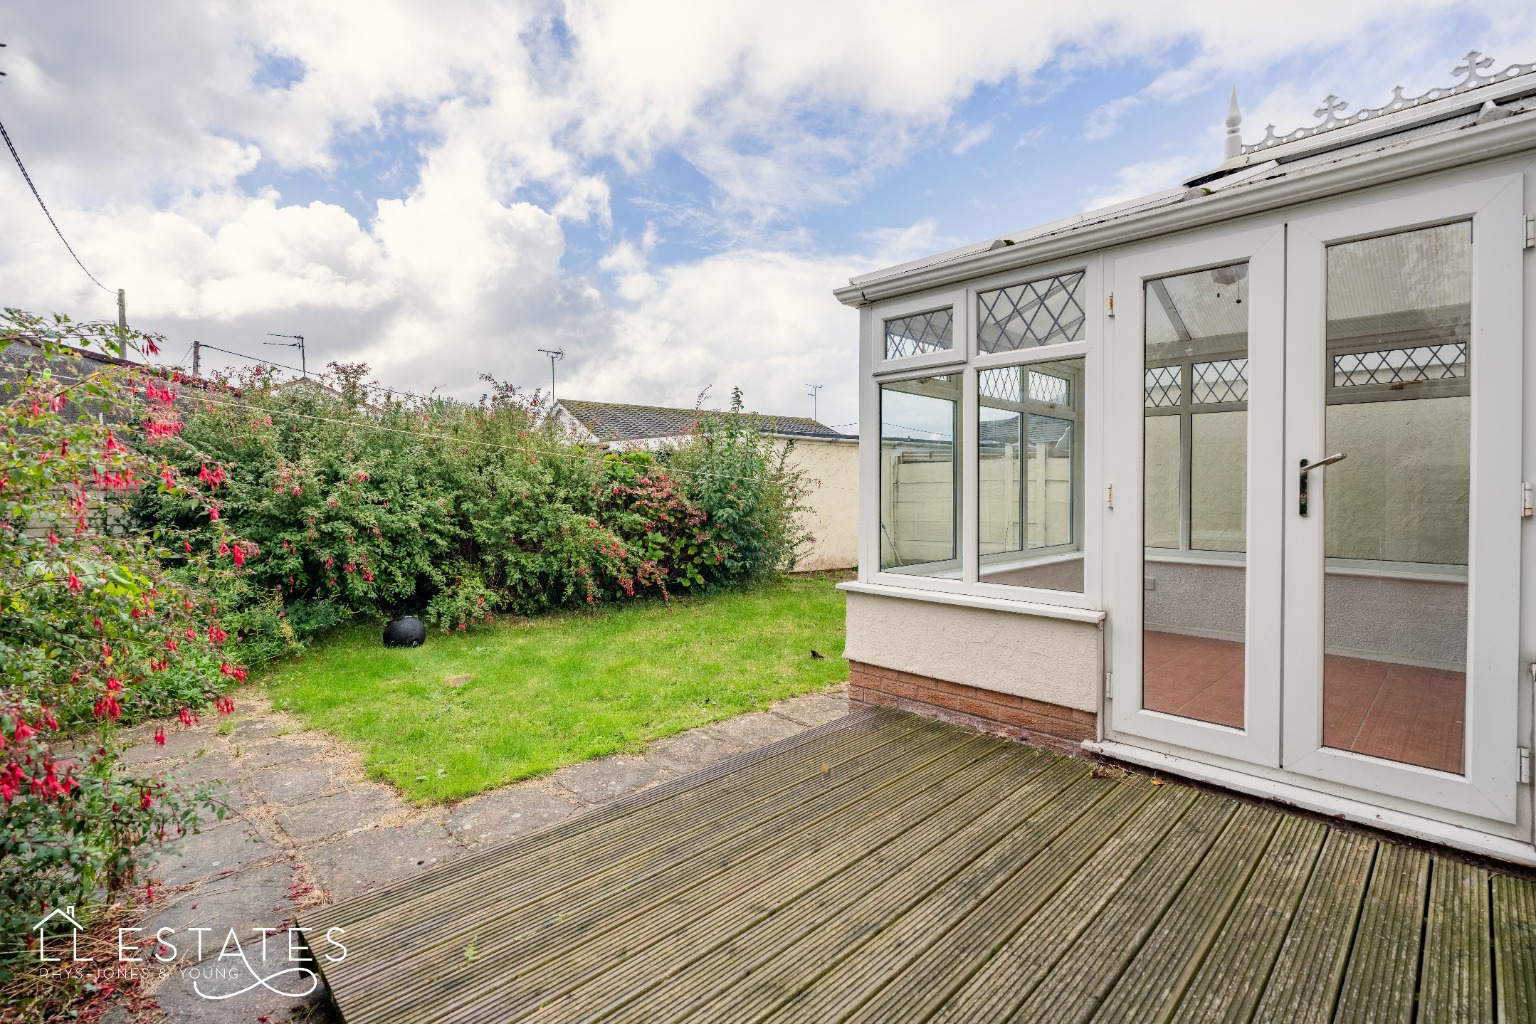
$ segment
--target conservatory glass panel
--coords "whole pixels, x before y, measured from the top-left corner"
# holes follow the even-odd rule
[[[881,445],[880,482],[880,570],[889,572],[958,577],[958,504],[960,469],[957,438],[961,397],[959,373],[882,384],[880,388]]]
[[[1082,301],[1084,272],[1067,274],[978,293],[978,348],[981,353],[1009,352],[1077,341],[1083,338],[1086,316]]]
[[[1144,569],[1143,706],[1149,710],[1240,729],[1245,723],[1246,589],[1245,533],[1248,364],[1248,265],[1236,264],[1146,282],[1144,296]]]
[[[978,459],[978,540],[982,582],[1081,593],[1083,589],[1083,562],[1080,520],[1083,482],[1081,464],[1084,359],[1077,358],[980,371],[978,377],[979,409],[976,440]]]
[[[1471,224],[1462,222],[1334,245],[1327,249],[1327,355],[1321,371],[1327,396],[1324,453],[1347,457],[1311,474],[1312,493],[1323,498],[1309,514],[1322,516],[1326,560],[1323,743],[1331,747],[1452,773],[1464,771],[1468,605],[1467,578],[1471,484]]]
[[[953,309],[948,307],[885,320],[885,359],[895,359],[953,349]]]

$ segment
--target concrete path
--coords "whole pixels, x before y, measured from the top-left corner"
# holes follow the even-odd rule
[[[344,898],[435,866],[485,844],[507,840],[629,793],[846,714],[846,691],[840,688],[780,702],[767,711],[743,716],[653,742],[642,756],[616,755],[566,767],[546,778],[518,783],[451,805],[416,808],[389,786],[366,779],[357,753],[324,733],[306,731],[295,717],[277,711],[255,692],[242,695],[235,715],[222,723],[206,717],[197,729],[168,732],[165,747],[153,744],[153,722],[131,732],[127,763],[163,769],[188,782],[216,782],[230,811],[222,822],[212,819],[158,864],[154,900],[144,911],[143,937],[169,926],[176,951],[160,950],[172,963],[161,967],[146,959],[145,978],[164,1018],[141,1013],[137,1021],[275,1023],[332,1020],[323,989],[301,999],[270,991],[252,980],[288,966],[285,928],[301,909]],[[221,946],[232,927],[238,933],[246,963],[272,967],[242,973],[236,952]],[[291,992],[308,986],[307,979],[272,978],[272,986]],[[260,929],[275,929],[263,953]],[[119,1007],[117,1021],[136,1020]],[[206,941],[199,958],[198,935]]]

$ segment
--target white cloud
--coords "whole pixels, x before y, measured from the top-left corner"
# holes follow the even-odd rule
[[[956,244],[925,219],[829,244],[805,226],[806,212],[850,201],[920,148],[942,143],[961,154],[989,138],[994,122],[962,123],[956,108],[980,86],[1086,77],[1130,61],[1163,67],[1147,88],[1104,105],[1087,130],[1102,135],[1176,97],[1218,86],[1292,60],[1266,97],[1247,97],[1249,136],[1315,107],[1317,53],[1352,69],[1336,90],[1360,103],[1378,102],[1400,75],[1410,87],[1441,46],[1445,12],[1473,9],[1444,0],[1237,6],[1212,0],[1108,0],[1090,5],[972,0],[944,6],[912,0],[739,4],[685,0],[470,0],[450,5],[262,0],[233,5],[174,0],[149,5],[15,0],[0,10],[6,122],[81,258],[111,287],[126,286],[135,323],[248,351],[270,330],[306,333],[316,360],[366,358],[390,384],[476,394],[482,368],[506,379],[542,381],[547,368],[535,348],[565,346],[562,380],[591,397],[687,403],[701,386],[742,384],[758,409],[803,412],[805,383],[824,383],[823,418],[850,421],[854,407],[853,317],[828,292],[849,274]],[[111,316],[114,305],[73,267],[15,173],[0,173],[0,207],[10,212],[0,246],[4,304]],[[718,249],[667,257],[655,223],[640,239],[612,238],[617,176],[651,172],[663,156],[683,159],[709,183],[707,193],[648,198],[664,231],[688,229]],[[382,196],[376,182],[348,179],[347,146],[362,138],[400,139],[406,180],[363,209],[292,195],[296,173]],[[1086,195],[1096,205],[1164,187],[1210,161],[1152,152]],[[1499,56],[1528,56],[1536,42],[1536,15],[1512,0],[1488,8]],[[576,231],[598,238],[591,275],[561,269]],[[300,71],[293,82],[268,81],[273,63]],[[1043,125],[1020,133],[1020,147],[1044,137]]]
[[[976,126],[959,126],[960,136],[951,147],[951,153],[957,156],[962,155],[976,146],[988,140],[993,135],[993,126],[989,121]]]

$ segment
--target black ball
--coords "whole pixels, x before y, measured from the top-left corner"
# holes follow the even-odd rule
[[[391,620],[387,625],[383,634],[383,645],[390,647],[418,647],[424,642],[426,634],[425,625],[415,616],[404,616]]]

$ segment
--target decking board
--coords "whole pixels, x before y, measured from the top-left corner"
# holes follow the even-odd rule
[[[537,899],[518,904],[527,884],[502,895],[503,907],[472,932],[461,926],[443,928],[447,938],[396,965],[421,970],[431,982],[416,998],[440,996],[448,1008],[479,1000],[480,992],[457,985],[456,954],[471,937],[480,957],[515,957],[520,965],[531,955],[544,931],[584,920],[583,914],[599,913],[604,924],[637,908],[653,906],[682,886],[697,885],[708,879],[707,867],[736,868],[822,821],[814,815],[825,805],[857,806],[845,793],[872,771],[883,771],[884,786],[859,788],[861,798],[896,798],[888,790],[900,792],[902,782],[927,770],[948,778],[999,749],[1000,741],[988,737],[938,734],[910,740],[905,757],[892,757],[879,748],[864,755],[868,763],[823,773],[817,765],[802,768],[803,777],[771,796],[694,832],[691,842],[662,841],[613,866],[557,885]],[[387,1003],[379,1004],[380,1013],[391,1009]],[[834,781],[846,774],[849,782]]]
[[[720,764],[393,886],[303,916],[306,934],[344,927],[348,959],[319,965],[346,1024],[429,1021],[838,1021],[1411,1021],[1536,1019],[1536,884],[1227,797],[1092,769],[1089,764],[895,712],[871,709]]]

